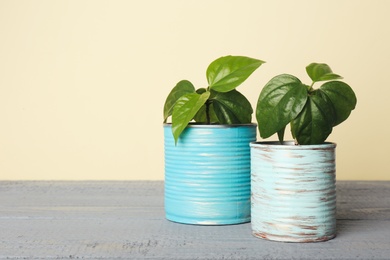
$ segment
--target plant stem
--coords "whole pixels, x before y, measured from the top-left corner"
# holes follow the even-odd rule
[[[311,91],[313,90],[313,87],[315,83],[314,80],[310,86],[309,86],[308,90]]]
[[[209,110],[210,102],[208,101],[207,100],[205,104],[206,106],[206,116],[207,124],[208,124],[212,123],[209,121],[211,121],[210,116],[210,108]]]

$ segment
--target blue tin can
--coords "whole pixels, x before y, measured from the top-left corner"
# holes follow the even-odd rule
[[[230,125],[210,125],[190,124],[182,133],[176,145],[174,141],[170,124],[164,124],[165,179],[165,206],[166,218],[171,221],[188,224],[209,225],[220,225],[244,223],[250,221],[250,142],[256,141],[256,124]]]
[[[252,193],[251,200],[252,232],[254,236],[265,239],[289,242],[307,242],[326,241],[336,236],[336,197],[335,174],[335,152],[336,144],[328,143],[317,145],[296,145],[292,142],[287,142],[282,145],[278,142],[257,142],[251,144],[251,185]]]

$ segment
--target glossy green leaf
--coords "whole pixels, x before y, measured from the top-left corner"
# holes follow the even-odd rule
[[[210,89],[220,92],[226,92],[230,91],[234,89],[247,79],[264,61],[242,56],[226,56],[218,59],[212,62],[207,69],[206,74],[208,82]]]
[[[346,83],[338,81],[330,81],[325,83],[318,89],[313,89],[313,84],[318,81],[327,81],[341,78],[341,76],[334,74],[327,64],[312,63],[305,68],[313,83],[310,87],[301,83],[300,80],[290,75],[280,75],[274,78],[265,86],[260,94],[257,105],[256,114],[261,138],[267,138],[277,132],[280,141],[283,142],[286,124],[290,123],[291,127],[291,132],[296,143],[301,145],[318,144],[323,143],[332,131],[333,127],[339,124],[348,118],[351,112],[356,106],[357,100],[354,92]]]
[[[310,95],[307,101],[305,106],[302,111],[291,123],[291,128],[292,136],[297,140],[298,144],[302,145],[317,144],[323,143],[332,131],[333,123],[333,108],[330,103],[323,99],[319,94],[313,93],[313,95]]]
[[[214,110],[220,124],[238,124],[251,123],[251,121],[253,110],[249,101],[241,93],[236,90],[234,90],[227,92],[216,92],[215,96],[211,100],[213,104]]]
[[[167,121],[168,117],[172,115],[173,108],[177,100],[182,96],[186,94],[193,93],[195,92],[195,89],[192,83],[187,80],[183,80],[179,82],[178,82],[174,88],[171,91],[167,97],[166,101],[165,101],[163,113],[164,115],[164,123]]]
[[[352,110],[356,107],[357,101],[356,95],[352,89],[349,85],[343,82],[339,81],[330,81],[332,82],[327,82],[322,85],[319,90],[328,98],[329,98],[334,108],[335,113],[335,117],[334,126],[335,126],[346,120],[349,116]]]
[[[327,64],[319,63],[311,63],[306,67],[306,71],[310,78],[315,82],[328,80],[341,79],[342,77],[338,75],[333,73],[331,69]]]
[[[210,92],[208,91],[201,94],[194,93],[186,94],[180,97],[177,101],[173,109],[172,116],[172,132],[176,143],[183,130],[187,127],[188,123],[192,120],[197,113],[205,103],[210,96]]]
[[[281,130],[302,111],[307,99],[307,87],[297,78],[291,75],[285,74],[277,76],[270,80],[261,91],[257,104],[256,115],[259,130],[261,138],[267,138]]]
[[[207,114],[206,109],[206,105],[203,105],[199,111],[197,113],[194,118],[195,121],[201,123],[209,123],[211,124],[215,123],[219,123],[218,119],[215,113],[213,103],[210,103],[208,108],[209,118],[210,121],[208,122]]]

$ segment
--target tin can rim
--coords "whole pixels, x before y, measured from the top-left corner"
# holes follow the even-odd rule
[[[198,123],[190,122],[187,126],[187,127],[192,128],[227,128],[242,127],[246,127],[244,126],[251,127],[255,127],[258,125],[255,123],[235,124],[210,124]],[[170,127],[173,125],[170,123],[163,123],[163,127]]]
[[[337,144],[333,142],[325,142],[321,144],[301,145],[296,145],[294,141],[283,141],[285,142],[281,143],[278,141],[256,141],[250,143],[250,147],[257,148],[268,148],[282,150],[303,150],[328,149],[332,149],[336,148]]]

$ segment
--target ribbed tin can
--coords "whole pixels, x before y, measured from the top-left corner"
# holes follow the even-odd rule
[[[206,125],[190,124],[182,133],[176,145],[172,135],[171,124],[164,124],[165,177],[165,206],[166,218],[171,221],[188,224],[209,225],[220,225],[244,223],[250,221],[250,142],[256,141],[256,124],[230,125]]]
[[[277,142],[255,142],[250,144],[251,148],[251,222],[253,235],[264,239],[289,242],[309,242],[326,241],[336,236],[336,197],[335,174],[335,152],[336,144],[328,143],[317,145],[296,145],[292,142],[286,142],[282,145]]]

